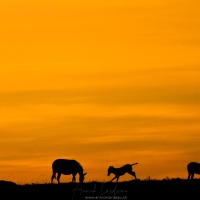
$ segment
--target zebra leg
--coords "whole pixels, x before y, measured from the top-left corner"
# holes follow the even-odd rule
[[[132,172],[128,172],[129,174],[135,177],[135,179],[137,179],[136,174],[134,171],[130,171]]]
[[[58,173],[57,178],[58,184],[60,184],[60,179],[61,173]]]
[[[72,183],[75,182],[76,182],[76,177],[74,176],[77,176],[73,174],[72,179]]]
[[[119,177],[116,177],[116,176],[109,182],[111,182],[115,179],[117,179],[118,182]]]
[[[191,175],[192,174],[188,173],[188,181],[190,179]]]
[[[130,170],[128,171],[127,172],[127,173],[135,177],[135,179],[137,179],[136,174],[135,172],[131,170],[130,172]]]
[[[194,177],[194,173],[192,173],[191,178],[192,180]]]
[[[53,179],[56,178],[56,172],[53,172],[51,179],[51,183],[53,183]]]

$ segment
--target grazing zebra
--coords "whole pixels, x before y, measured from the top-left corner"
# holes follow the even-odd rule
[[[131,164],[127,164],[119,168],[114,168],[116,167],[110,166],[108,169],[108,175],[109,177],[112,172],[115,176],[111,181],[112,182],[115,178],[117,183],[118,181],[120,176],[125,175],[123,174],[127,173],[135,177],[136,180],[137,178],[136,179],[136,174],[133,170],[132,172],[132,166],[137,164],[139,163],[135,163]]]
[[[194,174],[200,174],[200,163],[194,162],[190,162],[187,166],[188,175],[188,179],[193,179],[194,178]]]
[[[87,173],[83,173],[83,168],[80,163],[75,160],[61,159],[56,159],[52,164],[52,169],[53,173],[51,179],[51,183],[53,183],[53,179],[55,178],[56,180],[56,172],[57,174],[57,180],[60,185],[60,178],[61,174],[65,175],[69,175],[72,174],[72,182],[76,182],[76,177],[75,179],[77,172],[79,175],[79,181],[82,183],[84,180],[84,178]]]

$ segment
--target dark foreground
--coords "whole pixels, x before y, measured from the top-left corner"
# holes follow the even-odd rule
[[[89,182],[81,184],[79,183],[62,183],[59,185],[55,183],[53,184],[48,183],[46,184],[34,184],[18,185],[14,183],[6,181],[0,181],[0,186],[1,198],[3,195],[4,199],[54,199],[71,200],[75,199],[79,200],[86,199],[130,199],[130,200],[137,199],[145,199],[149,198],[164,199],[178,199],[188,197],[194,197],[200,195],[200,179],[189,180],[177,179],[172,179],[168,180],[136,180],[125,182],[114,183],[108,182]]]

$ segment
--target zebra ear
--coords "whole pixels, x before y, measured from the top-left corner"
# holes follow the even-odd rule
[[[83,174],[84,176],[88,173],[87,172]]]

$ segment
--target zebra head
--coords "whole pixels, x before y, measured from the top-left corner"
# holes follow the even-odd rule
[[[113,171],[114,167],[112,166],[111,165],[108,169],[108,175],[107,173],[108,177]]]
[[[87,173],[80,173],[79,176],[79,180],[82,184],[83,183],[85,176]]]

